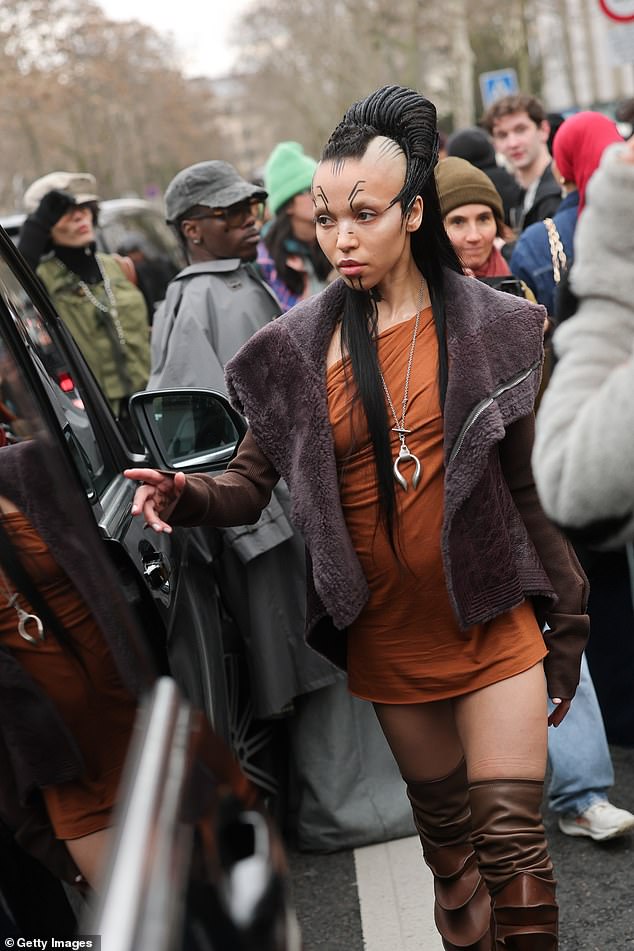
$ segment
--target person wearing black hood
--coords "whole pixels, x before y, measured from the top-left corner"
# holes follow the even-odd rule
[[[497,164],[495,150],[490,138],[482,129],[475,127],[471,127],[455,131],[447,140],[447,156],[453,156],[464,159],[483,171],[492,181],[502,200],[504,212],[504,220],[507,225],[513,226],[515,217],[513,211],[521,205],[522,199],[522,192],[520,186],[506,168]]]
[[[124,430],[128,428],[128,399],[134,392],[144,389],[148,379],[150,367],[149,325],[146,305],[142,294],[129,278],[133,276],[132,266],[124,272],[125,259],[96,252],[95,234],[98,206],[95,177],[88,173],[53,172],[33,182],[24,195],[25,210],[29,213],[20,232],[18,248],[39,276],[60,316],[73,336]]]

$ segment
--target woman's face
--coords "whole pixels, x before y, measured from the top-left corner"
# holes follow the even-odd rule
[[[77,205],[60,218],[51,231],[51,236],[54,243],[59,246],[82,248],[95,240],[92,206],[86,205]]]
[[[296,239],[305,243],[309,244],[315,240],[314,208],[311,190],[295,195],[289,204],[286,212],[291,220],[293,234]]]
[[[453,246],[465,267],[476,269],[485,265],[492,251],[494,242],[497,232],[497,223],[493,212],[490,207],[480,204],[469,204],[458,207],[445,216],[444,221],[445,228]]]
[[[411,259],[410,238],[422,221],[422,199],[417,197],[407,215],[403,217],[400,202],[393,203],[404,182],[406,166],[404,153],[393,141],[384,137],[377,137],[371,141],[363,157],[331,160],[320,163],[313,179],[313,198],[317,240],[328,259],[349,286],[362,290],[378,286],[409,266]]]

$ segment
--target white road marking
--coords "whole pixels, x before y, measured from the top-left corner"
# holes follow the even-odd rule
[[[409,837],[354,850],[354,855],[365,951],[442,951],[442,943],[434,924],[433,915],[433,887],[431,874],[423,860],[419,837]]]

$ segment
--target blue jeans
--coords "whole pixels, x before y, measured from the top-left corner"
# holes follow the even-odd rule
[[[614,783],[614,773],[601,712],[584,654],[582,661],[580,682],[570,709],[560,726],[548,729],[548,755],[552,776],[548,792],[548,806],[556,812],[579,815],[595,802],[607,799],[608,790]],[[549,700],[549,713],[554,708]]]

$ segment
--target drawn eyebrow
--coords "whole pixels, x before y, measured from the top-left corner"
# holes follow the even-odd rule
[[[322,186],[317,186],[313,199],[313,203],[316,204],[315,197],[320,198],[323,202],[327,212],[329,208],[327,196],[324,191]]]
[[[366,190],[359,186],[366,183],[366,180],[358,180],[353,187],[348,197],[348,201],[351,208],[355,198],[361,192]]]

